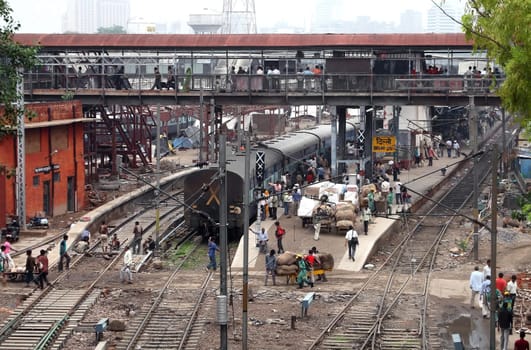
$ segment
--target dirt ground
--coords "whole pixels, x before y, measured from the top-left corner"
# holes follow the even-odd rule
[[[299,349],[307,347],[345,304],[371,272],[367,271],[351,274],[333,270],[328,276],[328,282],[317,282],[312,291],[317,293],[316,299],[312,304],[307,317],[301,318],[300,300],[310,289],[297,290],[295,285],[286,285],[284,279],[279,279],[276,286],[264,286],[262,271],[250,271],[249,282],[251,299],[248,305],[248,348],[273,350],[290,348]],[[470,309],[468,283],[469,275],[476,265],[482,267],[490,256],[491,243],[489,231],[481,230],[479,237],[479,262],[473,259],[471,240],[464,244],[471,229],[465,222],[455,222],[440,247],[436,271],[431,282],[430,313],[430,327],[439,327],[444,349],[451,349],[451,333],[458,332],[463,334],[466,348],[483,349],[488,339],[488,320],[482,319],[480,309]],[[124,286],[117,283],[109,283],[98,303],[91,309],[83,323],[91,324],[102,317],[107,317],[131,321],[136,317],[135,310],[152,300],[169,270],[169,265],[165,270],[144,272],[137,275],[133,285]],[[507,279],[512,273],[531,272],[531,259],[529,253],[531,245],[531,234],[516,228],[504,228],[498,226],[497,269],[505,273]],[[228,334],[229,348],[233,349],[241,347],[242,335],[242,277],[240,272],[230,275],[229,285],[233,302],[228,309],[230,313]],[[210,308],[202,311],[204,317],[212,319],[205,325],[200,350],[219,349],[219,326],[215,321],[217,310]],[[80,331],[75,333],[65,348],[79,350],[94,349],[94,333]],[[165,159],[179,165],[192,165],[197,156],[196,149],[178,153]],[[194,267],[190,267],[185,273],[196,274],[205,273],[203,267],[207,261],[204,245],[196,254]],[[54,218],[55,226],[64,227],[84,213]],[[5,303],[0,310],[0,321],[4,320],[15,307],[17,303]],[[104,338],[115,344],[121,337],[121,332],[106,332]],[[219,284],[217,275],[215,280],[211,281],[212,289],[206,298],[215,298]],[[383,250],[371,259],[376,265],[383,260]],[[467,249],[461,254],[451,254],[450,249],[461,246]],[[13,295],[2,290],[0,297],[5,301]],[[515,328],[525,325],[520,321],[516,321]]]

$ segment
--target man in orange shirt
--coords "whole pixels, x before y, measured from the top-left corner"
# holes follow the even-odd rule
[[[506,289],[507,285],[507,282],[503,279],[504,275],[501,271],[498,275],[498,277],[495,282],[495,283],[497,290],[499,290],[502,295]]]

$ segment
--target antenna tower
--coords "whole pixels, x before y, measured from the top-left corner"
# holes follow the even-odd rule
[[[257,34],[255,0],[223,0],[223,19],[222,34]]]

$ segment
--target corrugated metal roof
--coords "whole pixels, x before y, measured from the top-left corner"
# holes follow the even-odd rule
[[[457,48],[472,48],[472,42],[467,40],[462,33],[435,34],[430,33],[420,33],[416,34],[248,34],[229,35],[213,34],[185,35],[181,34],[15,34],[14,40],[24,45],[38,45],[44,48],[75,48],[94,49],[98,48],[119,49],[170,49],[174,50],[209,49],[300,49],[309,48],[362,47],[378,48],[383,47],[430,48],[436,49]]]

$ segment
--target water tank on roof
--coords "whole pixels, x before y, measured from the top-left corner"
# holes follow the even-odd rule
[[[222,14],[212,10],[205,8],[199,13],[189,15],[188,25],[193,29],[196,34],[213,34],[218,32],[222,25]]]

